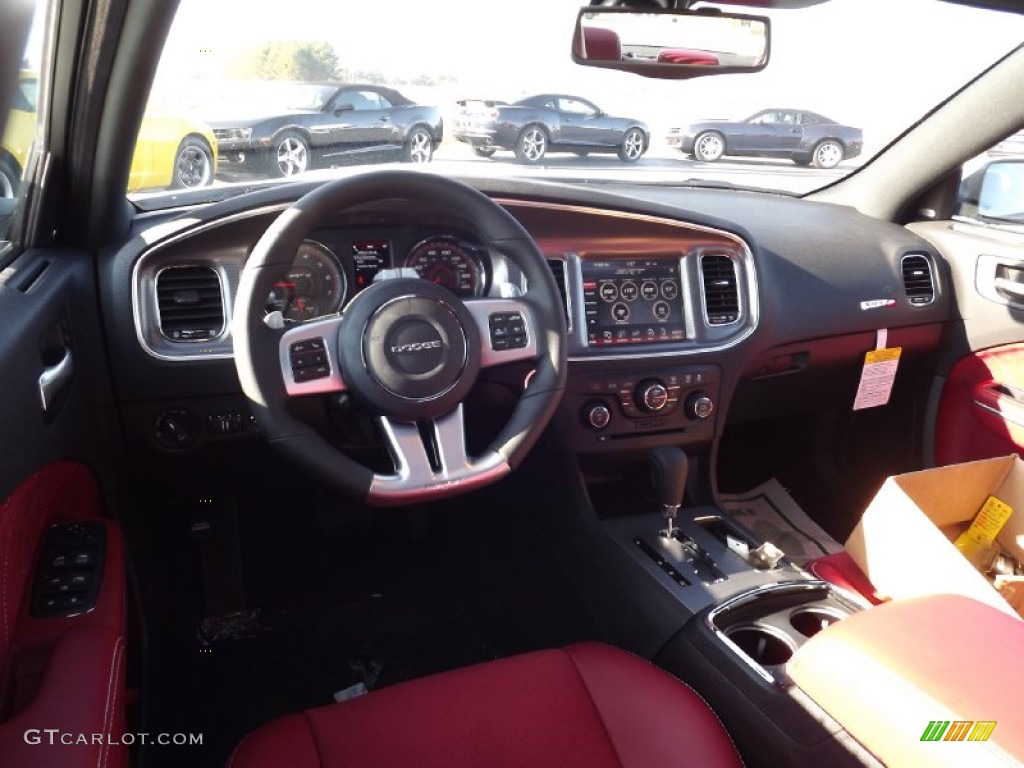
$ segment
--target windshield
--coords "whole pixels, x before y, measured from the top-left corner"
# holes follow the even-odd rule
[[[166,190],[212,186],[250,188],[253,183],[346,173],[350,167],[384,163],[419,163],[429,171],[459,176],[525,176],[592,184],[729,185],[803,195],[852,173],[942,101],[1024,40],[1024,17],[929,0],[833,0],[802,9],[770,10],[771,57],[762,71],[666,81],[576,64],[571,57],[579,0],[519,0],[472,13],[455,0],[399,0],[386,4],[350,4],[291,0],[286,14],[239,13],[237,4],[206,0],[182,0],[165,47],[133,158],[129,195],[147,208],[173,203]],[[691,62],[718,61],[715,52],[675,49],[668,53]],[[649,55],[643,48],[614,48],[614,56]]]

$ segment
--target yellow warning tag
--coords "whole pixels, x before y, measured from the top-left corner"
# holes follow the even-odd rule
[[[962,552],[965,547],[987,547],[992,544],[1013,511],[1011,506],[993,496],[989,496],[982,508],[968,529],[961,534],[954,543]]]
[[[865,365],[875,364],[880,363],[898,361],[901,355],[902,348],[898,347],[893,348],[885,348],[873,350],[866,353],[865,360]]]

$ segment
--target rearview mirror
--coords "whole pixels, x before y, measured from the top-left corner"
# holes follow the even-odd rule
[[[354,104],[350,102],[344,102],[336,105],[333,111],[335,115],[339,115],[344,112],[354,110]]]
[[[760,71],[768,64],[770,49],[770,21],[765,17],[677,10],[652,12],[648,9],[620,8],[595,9],[586,6],[579,11],[572,47],[573,61],[581,65],[630,71],[649,77],[682,79],[713,74]]]

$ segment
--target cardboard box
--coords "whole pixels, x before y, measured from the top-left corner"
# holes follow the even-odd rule
[[[1004,550],[1024,562],[1024,461],[1014,455],[942,467],[887,478],[845,544],[848,552],[866,574],[879,593],[895,599],[934,594],[959,594],[982,601],[1014,615],[1019,615],[983,575],[953,546],[952,542],[971,522],[991,494],[1010,505],[1014,511],[997,537]]]

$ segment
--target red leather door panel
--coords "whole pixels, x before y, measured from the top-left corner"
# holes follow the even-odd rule
[[[77,462],[57,461],[36,472],[0,504],[0,738],[0,763],[7,768],[50,765],[110,768],[127,764],[127,751],[120,738],[125,731],[124,691],[125,651],[125,562],[122,538],[115,522],[103,518],[97,488],[90,472]],[[106,543],[98,595],[94,608],[77,615],[48,618],[31,615],[30,606],[31,586],[41,542],[48,528],[56,523],[102,522]]]
[[[942,394],[936,426],[935,449],[936,463],[941,465],[1016,453],[1024,456],[1024,342],[978,351],[960,360],[951,370]]]

